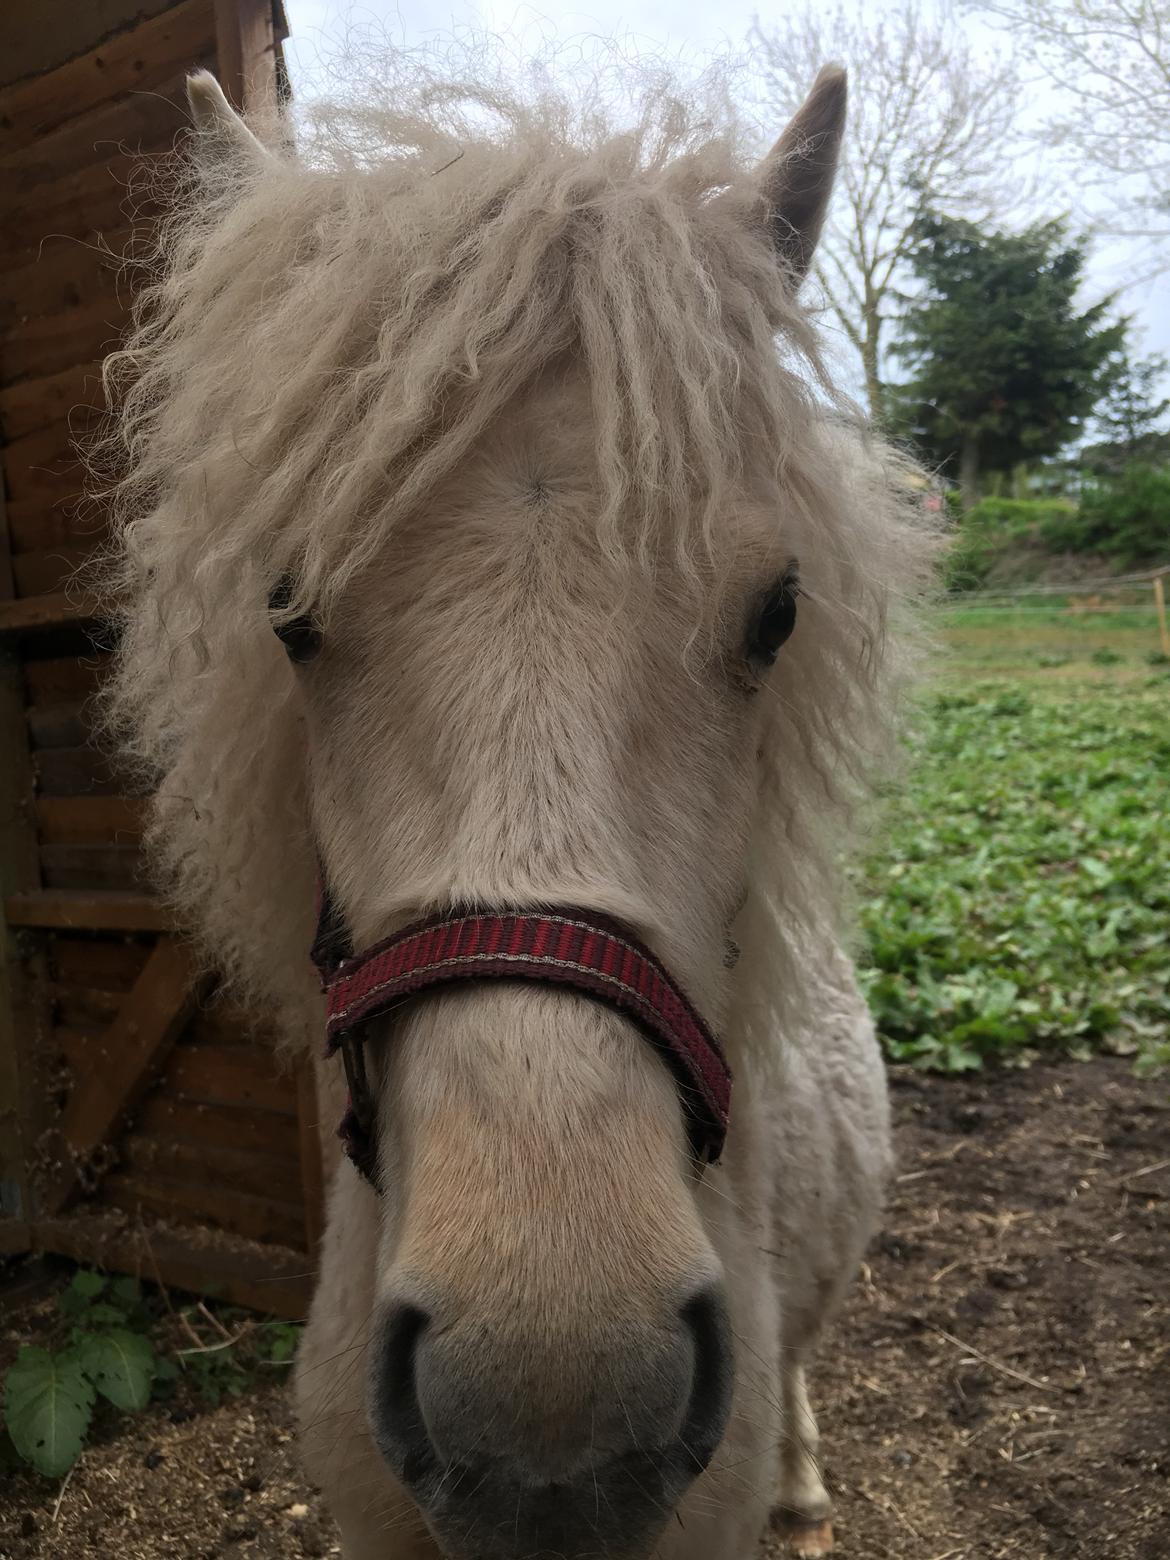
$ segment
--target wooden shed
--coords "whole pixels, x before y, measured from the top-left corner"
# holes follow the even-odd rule
[[[0,1254],[34,1249],[61,1253],[292,1316],[304,1311],[320,1217],[321,1169],[311,1083],[279,1067],[263,1023],[215,995],[214,980],[196,978],[186,949],[142,879],[137,846],[141,798],[90,741],[89,703],[108,657],[89,637],[86,601],[66,582],[102,536],[102,517],[77,506],[83,475],[70,443],[100,400],[99,364],[126,321],[128,285],[112,262],[151,215],[132,189],[142,157],[167,151],[187,126],[183,79],[194,66],[211,67],[237,105],[286,90],[281,46],[287,32],[280,0],[43,0],[11,12],[0,25],[0,423],[4,513],[0,537],[0,863],[4,923],[0,967]]]

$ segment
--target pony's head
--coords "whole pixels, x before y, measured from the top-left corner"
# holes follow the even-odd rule
[[[830,925],[837,826],[887,722],[886,599],[905,588],[921,558],[892,456],[867,446],[804,387],[818,369],[810,322],[797,299],[828,201],[846,107],[844,74],[830,67],[769,155],[754,165],[671,98],[622,134],[570,120],[557,98],[515,101],[424,84],[386,113],[359,116],[363,147],[302,164],[264,150],[207,77],[194,78],[194,186],[164,237],[164,265],[111,377],[124,380],[121,437],[131,461],[117,496],[125,617],[115,701],[130,742],[160,782],[151,839],[177,903],[223,966],[303,1037],[320,1021],[307,967],[316,861],[359,949],[435,909],[579,904],[619,920],[660,956],[715,1028],[730,1025],[729,931],[747,896],[775,929],[769,967],[727,1031],[732,1050],[816,1009],[808,952]],[[732,1364],[721,1273],[703,1222],[677,1085],[661,1058],[619,1014],[568,991],[494,983],[429,995],[380,1020],[368,1043],[383,1186],[368,1414],[376,1441],[452,1555],[640,1554],[723,1436]]]

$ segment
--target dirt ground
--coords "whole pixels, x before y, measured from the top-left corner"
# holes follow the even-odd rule
[[[902,1073],[893,1078],[901,1160],[887,1224],[825,1349],[814,1380],[841,1560],[1044,1560],[1166,1560],[1170,1555],[1170,1081],[1137,1081],[1121,1060],[1103,1059],[949,1081]],[[123,1422],[120,1435],[86,1451],[63,1489],[22,1473],[5,1474],[0,1513],[0,1555],[9,1560],[111,1556],[121,1560],[295,1560],[338,1553],[327,1519],[296,1472],[291,1417],[282,1390],[271,1388],[209,1413],[159,1409]],[[9,1339],[19,1317],[4,1321]]]

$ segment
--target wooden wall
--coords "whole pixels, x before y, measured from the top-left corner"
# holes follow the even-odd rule
[[[101,0],[90,8],[48,0],[14,24],[0,85],[0,426],[5,521],[0,531],[0,868],[6,928],[0,975],[0,1250],[52,1249],[293,1315],[303,1308],[320,1217],[320,1160],[311,1087],[279,1066],[263,1022],[217,997],[213,982],[195,975],[189,955],[141,878],[139,854],[140,801],[125,773],[91,741],[91,702],[109,657],[90,639],[90,607],[69,576],[104,538],[103,514],[78,503],[83,477],[70,441],[89,426],[100,398],[99,363],[124,326],[131,294],[108,254],[121,255],[153,217],[140,189],[143,162],[170,150],[185,128],[184,79],[197,65],[214,69],[231,98],[245,106],[282,88],[280,0]]]

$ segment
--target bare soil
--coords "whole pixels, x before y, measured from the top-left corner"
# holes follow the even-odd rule
[[[954,1080],[894,1074],[901,1164],[884,1233],[876,1241],[845,1313],[828,1339],[813,1381],[842,1560],[1166,1560],[1170,1555],[1170,1084],[1134,1079],[1126,1062],[1106,1058]],[[22,1472],[1,1474],[0,1555],[6,1560],[114,1556],[121,1560],[289,1560],[338,1554],[328,1519],[296,1469],[291,1415],[283,1390],[269,1387],[211,1412],[161,1407],[123,1421],[83,1455],[63,1489]],[[2,1329],[11,1341],[30,1320],[17,1314]]]

